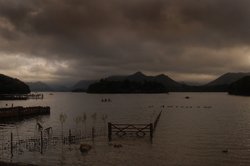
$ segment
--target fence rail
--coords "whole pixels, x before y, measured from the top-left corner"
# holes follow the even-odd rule
[[[162,111],[158,114],[158,115],[154,122],[155,123],[143,124],[118,124],[109,122],[108,125],[108,138],[109,142],[113,140],[112,139],[113,134],[114,134],[119,137],[122,137],[129,134],[133,134],[138,137],[143,137],[147,135],[147,133],[149,133],[151,144],[153,141],[153,134],[156,128],[160,118]]]

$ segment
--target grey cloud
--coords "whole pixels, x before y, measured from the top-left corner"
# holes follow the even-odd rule
[[[93,77],[100,77],[107,74],[132,72],[140,70],[150,73],[173,73],[181,75],[204,74],[217,75],[230,70],[247,70],[247,64],[242,63],[242,59],[246,58],[248,53],[237,51],[243,47],[248,47],[250,40],[249,22],[250,16],[249,6],[250,2],[246,0],[190,0],[186,1],[180,0],[110,0],[106,1],[96,0],[27,0],[8,0],[10,1],[0,0],[0,50],[6,54],[21,54],[26,57],[40,57],[48,60],[58,60],[68,62],[69,66],[67,69],[58,70],[52,74],[64,76],[68,78]],[[43,70],[39,66],[33,70]]]

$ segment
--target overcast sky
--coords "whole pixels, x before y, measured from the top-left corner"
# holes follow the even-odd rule
[[[24,81],[67,82],[73,82],[83,79],[94,79],[119,74],[129,74],[140,71],[150,75],[155,75],[163,73],[178,81],[195,82],[207,82],[227,72],[250,72],[250,0],[244,0],[116,0],[0,0],[0,73],[16,77]]]

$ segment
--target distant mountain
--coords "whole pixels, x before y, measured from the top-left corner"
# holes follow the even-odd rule
[[[152,77],[144,75],[142,72],[137,72],[133,74],[126,77],[124,78],[131,81],[140,82],[148,81],[152,79]]]
[[[93,84],[94,83],[98,81],[95,80],[82,80],[78,82],[71,88],[73,92],[84,92],[88,89],[89,85]]]
[[[155,76],[147,76],[141,72],[137,72],[133,74],[126,76],[111,76],[103,79],[99,82],[91,87],[88,91],[99,91],[97,90],[92,90],[96,88],[101,91],[112,92],[112,91],[128,93],[136,93],[134,92],[143,93],[152,93],[154,92],[159,93],[171,91],[182,91],[185,86],[184,84],[181,84],[173,80],[167,76],[163,74]],[[124,90],[118,89],[122,87],[125,88]],[[158,85],[159,89],[156,88],[156,85]],[[150,89],[147,89],[147,85],[148,87]],[[138,86],[140,85],[141,87]]]
[[[167,76],[163,74],[162,74],[155,76],[147,76],[141,72],[137,72],[131,75],[125,76],[114,76],[108,77],[104,80],[111,81],[124,81],[126,80],[138,82],[142,82],[147,81],[152,82],[156,82],[161,84],[170,91],[181,91],[183,88],[184,84],[179,83],[175,81]]]
[[[212,81],[207,84],[200,86],[193,86],[191,89],[191,91],[210,92],[227,92],[230,85],[236,81],[237,81],[242,78],[246,76],[250,76],[250,73],[226,73],[216,79]],[[191,87],[190,85],[189,87]]]
[[[234,82],[246,76],[250,76],[250,73],[227,73],[223,75],[211,82],[206,85],[206,86],[210,86],[225,85],[229,85]]]
[[[27,83],[29,86],[31,91],[36,92],[53,92],[51,91],[58,92],[67,92],[71,91],[71,89],[65,86],[57,84],[53,84],[47,85],[49,84],[39,81],[35,82],[27,82]]]
[[[250,96],[250,76],[246,76],[242,78],[235,82],[230,85],[228,89],[229,89],[228,92],[230,94],[237,95]]]
[[[107,81],[122,81],[127,80],[139,82],[142,82],[151,78],[152,77],[148,76],[145,75],[141,72],[137,72],[131,75],[121,76],[111,76],[104,79]]]
[[[52,91],[57,92],[70,92],[71,91],[71,87],[70,89],[69,87],[57,84],[50,84],[49,87],[50,87]]]
[[[15,78],[12,78],[8,76],[1,74],[0,75],[0,94],[25,94],[30,93],[30,90],[28,85],[27,85],[23,82]]]
[[[106,78],[105,79],[105,80],[110,81],[124,81],[126,79],[127,75],[125,76],[126,75],[122,76],[115,75],[117,76],[110,76]]]
[[[27,82],[28,86],[29,86],[31,91],[34,92],[48,92],[52,91],[52,88],[45,83],[39,81],[37,82]]]
[[[152,89],[159,91],[160,90],[154,87],[157,83],[163,85],[166,90],[172,92],[227,92],[230,84],[246,76],[250,76],[250,73],[227,73],[208,83],[204,85],[188,85],[184,83],[177,82],[166,75],[162,74],[155,76],[147,76],[141,72],[137,72],[130,75],[120,75],[110,76],[101,80],[106,82],[106,86],[109,84],[107,82],[123,82],[127,81],[127,85],[123,85],[121,86],[125,86],[129,85],[127,91],[129,91],[129,88],[136,87],[140,84],[142,86],[146,86],[141,83],[147,83],[147,87],[148,86],[151,86]],[[58,91],[65,92],[69,91],[78,92],[86,92],[91,84],[99,82],[95,80],[82,80],[78,82],[71,88],[59,85],[48,85],[42,82],[38,82],[28,83],[30,87],[31,91]],[[113,86],[120,86],[122,85],[114,83]],[[137,91],[144,91],[146,87],[143,88]],[[101,86],[104,86],[104,83],[103,81]],[[151,83],[151,85],[148,84]]]
[[[198,86],[199,85],[189,85],[182,83],[180,83],[174,80],[163,74],[162,74],[155,76],[147,76],[141,72],[137,72],[133,74],[125,76],[111,76],[104,79],[102,80],[104,81],[117,82],[123,82],[127,80],[133,82],[137,82],[141,83],[146,82],[154,82],[162,84],[168,91],[173,92],[227,92],[230,84],[246,76],[250,76],[250,73],[227,73],[214,80],[207,84]]]
[[[183,91],[186,85],[182,83],[177,82],[172,79],[169,77],[163,74],[161,74],[154,77],[151,77],[151,80],[158,82],[162,84],[167,88],[170,90],[168,91]]]
[[[160,83],[153,81],[131,81],[127,79],[123,81],[110,81],[102,79],[99,82],[91,84],[88,89],[87,92],[90,93],[167,93],[168,91],[166,87]]]

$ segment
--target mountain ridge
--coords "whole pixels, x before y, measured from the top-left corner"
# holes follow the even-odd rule
[[[228,89],[228,93],[232,95],[250,96],[250,76],[246,76],[242,78],[231,84]]]
[[[105,78],[99,80],[114,81],[125,81],[125,80],[141,82],[148,81],[153,82],[157,82],[163,84],[169,91],[178,92],[226,92],[228,89],[229,85],[243,77],[246,76],[250,75],[250,72],[230,72],[226,73],[211,81],[205,84],[201,85],[192,85],[185,83],[176,81],[168,76],[164,74],[160,74],[153,76],[149,76],[139,71],[129,75],[114,75],[108,76]],[[98,80],[81,80],[77,82],[71,88],[63,87],[59,88],[55,88],[51,86],[45,91],[65,91],[82,92],[86,92],[89,86],[94,83],[98,82]],[[32,86],[31,89],[33,89]]]
[[[153,92],[161,93],[171,91],[180,91],[182,86],[183,85],[175,81],[169,77],[163,74],[162,74],[155,76],[148,76],[143,73],[139,71],[130,75],[122,76],[117,75],[115,76],[111,76],[101,79],[98,83],[90,84],[91,88],[88,88],[88,92],[113,92],[136,93],[138,92],[143,93],[155,93]],[[155,88],[157,84],[161,88],[159,89]],[[122,87],[127,89],[122,91]],[[112,86],[114,86],[114,89],[112,89]]]
[[[172,79],[166,75],[165,74],[161,74],[154,76],[148,76],[143,73],[139,71],[130,75],[124,76],[112,76],[105,78],[104,79],[104,80],[111,81],[122,81],[126,80],[138,82],[142,82],[146,81],[157,82],[162,84],[167,88],[170,90],[176,89],[180,89],[182,86],[182,84]],[[120,79],[117,79],[118,78]]]
[[[238,73],[230,72],[228,73],[226,73],[220,76],[216,79],[206,84],[208,86],[215,85],[230,84],[246,76],[250,76],[250,73],[246,72],[247,73],[241,72],[236,72]]]

